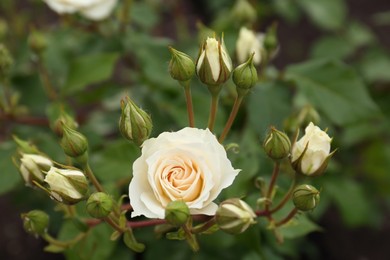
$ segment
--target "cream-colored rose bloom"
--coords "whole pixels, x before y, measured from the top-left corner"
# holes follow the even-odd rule
[[[133,208],[132,217],[143,215],[149,218],[164,218],[165,208],[170,201],[181,200],[185,201],[189,208],[191,214],[200,214],[213,215],[219,207],[211,201],[217,198],[221,190],[231,185],[239,170],[233,168],[224,148],[210,131],[187,127],[177,132],[164,132],[157,137],[146,140],[142,146],[142,155],[133,163],[133,178],[129,186],[129,192],[130,202]]]
[[[240,64],[245,62],[254,51],[255,54],[253,60],[254,64],[260,64],[261,60],[261,56],[263,51],[263,48],[264,34],[260,33],[259,34],[255,34],[255,32],[246,28],[247,27],[241,27],[238,39],[236,43],[236,52],[238,61]]]
[[[292,152],[292,162],[296,161],[302,154],[307,146],[307,150],[305,152],[301,161],[301,169],[300,169],[303,174],[310,175],[319,169],[328,157],[330,153],[330,148],[331,139],[326,132],[321,130],[318,126],[315,126],[312,122],[305,128],[305,135],[298,141],[293,145]]]
[[[84,16],[89,19],[94,20],[100,20],[104,19],[110,15],[116,4],[118,0],[43,0],[48,4],[51,9],[60,14],[69,13],[80,12]]]

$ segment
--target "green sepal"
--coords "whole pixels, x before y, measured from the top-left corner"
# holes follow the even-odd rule
[[[141,243],[137,242],[131,230],[127,230],[124,234],[123,239],[124,242],[127,247],[136,252],[139,253],[143,252],[145,248],[145,245]]]

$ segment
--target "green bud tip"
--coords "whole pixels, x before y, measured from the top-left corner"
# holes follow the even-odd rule
[[[318,205],[320,198],[320,192],[314,187],[310,185],[306,184],[303,184],[296,187],[293,192],[293,202],[296,208],[302,211],[308,211],[312,210]]]
[[[175,226],[180,226],[186,224],[190,216],[190,212],[188,207],[186,203],[185,202],[181,200],[176,200],[178,201],[172,201],[166,206],[165,211],[165,218],[167,222]]]
[[[94,193],[88,198],[87,205],[86,204],[87,211],[92,217],[100,219],[106,217],[110,214],[114,207],[114,204],[112,199],[110,196],[103,192],[97,192],[95,193]]]
[[[291,149],[291,144],[290,140],[286,134],[278,130],[274,127],[271,127],[269,132],[264,142],[263,146],[265,151],[270,158],[274,160],[280,160],[288,156],[289,156]]]
[[[217,210],[216,215],[216,222],[221,230],[231,234],[238,234],[243,232],[252,224],[256,223],[255,219],[256,215],[248,204],[241,200],[237,198],[233,198],[225,201],[220,204]]]
[[[60,144],[64,151],[66,155],[67,155],[73,158],[77,158],[82,156],[86,154],[88,147],[88,142],[85,136],[79,132],[73,129],[72,128],[61,121],[60,123],[62,124],[63,135],[61,139]]]
[[[74,119],[74,118],[67,113],[63,111],[62,111],[60,115],[51,125],[51,127],[53,131],[57,136],[61,138],[63,135],[64,129],[63,131],[64,125],[65,125],[70,128],[70,129],[75,130],[78,128],[78,124]]]
[[[44,212],[40,210],[33,210],[26,213],[21,214],[21,217],[23,221],[23,226],[26,232],[30,234],[38,236],[43,234],[47,232],[47,230],[49,223],[49,216]]]
[[[29,46],[31,50],[38,54],[42,53],[47,47],[48,44],[46,36],[41,32],[37,31],[33,31],[29,36],[28,41]]]
[[[186,54],[175,49],[171,47],[169,47],[169,49],[170,53],[171,51],[172,57],[169,64],[169,72],[172,78],[179,81],[180,82],[184,82],[188,81],[192,78],[195,73],[195,65],[192,59]]]

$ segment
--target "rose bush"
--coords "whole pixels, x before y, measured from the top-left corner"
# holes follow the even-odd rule
[[[89,19],[94,20],[101,20],[106,18],[110,15],[116,4],[118,0],[44,0],[48,5],[51,9],[60,14],[80,12],[84,16]]]
[[[164,132],[157,137],[146,140],[142,146],[142,155],[133,163],[133,178],[130,183],[129,188],[130,202],[133,208],[132,217],[143,215],[149,218],[164,218],[165,208],[169,202],[177,200],[184,200],[189,208],[191,214],[200,214],[213,215],[219,207],[211,201],[217,198],[221,190],[231,185],[239,170],[233,168],[224,148],[210,131],[187,127],[177,132]]]
[[[298,141],[293,145],[292,152],[292,157],[291,159],[293,164],[296,164],[296,170],[306,175],[316,175],[321,174],[326,167],[328,159],[333,154],[330,154],[330,147],[331,139],[326,132],[321,130],[318,126],[315,126],[311,121],[305,130],[305,135]]]

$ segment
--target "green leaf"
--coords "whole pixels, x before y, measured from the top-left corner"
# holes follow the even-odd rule
[[[0,178],[0,195],[7,192],[11,190],[21,181],[21,177],[12,161],[12,158],[15,154],[16,146],[13,142],[9,141],[0,145],[0,167],[1,171]]]
[[[312,60],[310,61],[293,65],[287,66],[286,78],[295,82],[299,89],[304,95],[310,103],[323,113],[336,124],[341,125],[349,124],[361,120],[371,119],[380,114],[380,111],[369,95],[365,86],[354,70],[341,62],[334,60]]]
[[[128,177],[130,182],[132,169],[131,165],[140,154],[139,148],[125,140],[119,140],[112,143],[107,144],[107,146],[99,152],[93,154],[91,158],[92,164],[92,169],[96,175],[99,179],[105,182],[113,182]]]
[[[283,237],[288,239],[292,239],[303,236],[315,231],[320,231],[323,229],[307,218],[306,215],[300,215],[285,225],[279,228],[280,233]]]
[[[79,57],[71,61],[67,80],[63,90],[66,94],[71,94],[75,92],[83,90],[86,87],[91,84],[96,83],[109,79],[112,74],[114,67],[116,62],[119,57],[119,53],[101,53]]]
[[[141,243],[137,242],[132,232],[133,231],[127,231],[124,233],[123,240],[127,247],[128,247],[134,251],[137,252],[143,252],[145,248],[145,245]]]
[[[319,39],[313,46],[311,50],[311,56],[314,58],[338,58],[342,59],[347,57],[354,53],[354,49],[348,41],[344,37],[338,36],[326,36]]]
[[[373,49],[365,52],[363,57],[359,63],[359,68],[363,75],[366,80],[370,82],[390,82],[390,54],[384,50],[377,48],[379,49]]]
[[[346,3],[342,0],[297,0],[297,2],[307,14],[312,21],[320,27],[324,29],[331,30],[341,29],[344,24],[346,16],[347,10]]]
[[[66,248],[62,247],[52,244],[50,244],[44,248],[45,253],[46,252],[55,253],[60,253],[64,251],[65,249]]]

